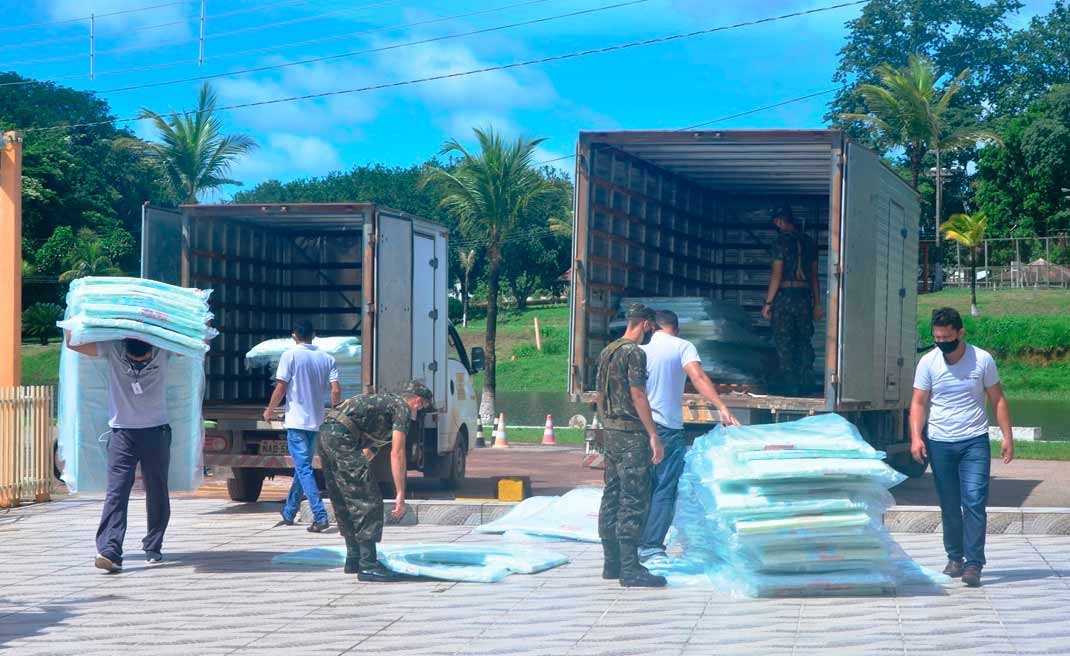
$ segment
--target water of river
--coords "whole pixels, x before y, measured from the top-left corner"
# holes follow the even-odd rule
[[[499,411],[505,412],[508,425],[543,426],[547,414],[552,414],[556,426],[565,426],[572,415],[581,414],[590,419],[592,413],[588,404],[572,404],[566,394],[549,392],[500,392],[498,396]],[[1070,440],[1070,401],[1037,401],[1011,400],[1010,405],[1014,426],[1038,426],[1042,428],[1044,439]]]

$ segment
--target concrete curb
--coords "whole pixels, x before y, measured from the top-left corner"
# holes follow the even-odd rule
[[[516,503],[487,500],[455,501],[449,500],[414,500],[407,502],[410,512],[399,522],[389,517],[389,503],[384,508],[387,525],[410,526],[414,525],[475,526],[491,522],[507,513]],[[987,533],[994,535],[1070,535],[1070,508],[1009,508],[989,507]],[[883,516],[884,523],[892,533],[928,534],[941,532],[940,508],[931,506],[893,506]],[[310,523],[312,518],[307,501],[303,501],[298,516],[299,522]],[[331,500],[325,499],[325,504],[332,524],[336,522]]]

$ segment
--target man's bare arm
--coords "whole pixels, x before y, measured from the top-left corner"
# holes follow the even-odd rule
[[[923,430],[927,417],[930,392],[914,388],[910,410],[909,421],[911,433],[911,454],[917,462],[924,463],[927,456],[927,451],[923,439]]]
[[[277,379],[276,384],[268,405],[263,414],[264,421],[271,422],[276,409],[280,406],[288,388],[287,382]]]
[[[330,381],[331,399],[331,406],[336,406],[340,404],[341,398],[341,389],[339,381]]]
[[[404,503],[406,491],[407,461],[406,454],[406,432],[395,430],[392,433],[391,464],[392,477],[397,494],[394,508],[391,514],[396,518],[400,519],[405,513]]]
[[[683,368],[697,391],[717,408],[721,416],[721,420],[725,425],[738,426],[738,421],[720,398],[715,386],[701,366],[700,362],[690,362]]]
[[[998,383],[986,389],[986,394],[996,413],[997,422],[1001,429],[1003,436],[1001,447],[1001,457],[1006,465],[1014,459],[1013,431],[1008,402],[1002,390],[1001,384]]]
[[[76,346],[71,344],[70,341],[71,335],[69,330],[64,330],[65,344],[71,350],[90,357],[97,357],[99,354],[97,343],[93,342]]]

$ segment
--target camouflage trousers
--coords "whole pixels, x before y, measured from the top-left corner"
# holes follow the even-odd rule
[[[772,306],[772,319],[771,324],[779,365],[780,393],[791,396],[810,393],[815,383],[814,362],[815,355],[812,342],[814,332],[812,295],[810,289],[796,288],[786,288],[778,291]]]
[[[370,464],[363,452],[364,439],[353,435],[342,425],[329,420],[320,428],[319,449],[328,495],[332,502],[339,530],[345,540],[348,558],[360,558],[360,567],[364,569],[375,567],[376,561],[375,543],[382,539],[384,519],[384,506],[381,491],[373,475]]]
[[[641,432],[606,430],[604,450],[605,471],[604,476],[605,485],[599,513],[599,535],[603,543],[626,545],[634,550],[638,543],[649,511],[651,490],[652,453],[647,435]]]

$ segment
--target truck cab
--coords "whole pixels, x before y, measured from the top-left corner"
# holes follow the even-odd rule
[[[396,391],[411,378],[425,383],[435,394],[433,410],[423,413],[408,435],[408,467],[455,487],[464,478],[466,457],[479,413],[471,378],[482,366],[482,348],[467,349],[447,319],[448,231],[443,227],[402,212],[369,203],[340,204],[198,205],[169,210],[147,206],[143,210],[142,276],[184,286],[213,289],[210,304],[219,333],[206,357],[204,465],[228,479],[228,492],[235,501],[257,501],[265,478],[293,473],[282,421],[265,422],[261,416],[272,390],[274,372],[268,367],[246,367],[243,357],[256,343],[289,335],[295,319],[310,319],[321,336],[356,336],[361,342],[359,379],[343,382],[343,395]],[[372,465],[382,481],[389,480],[389,460],[382,452]],[[320,469],[318,456],[312,466]]]

